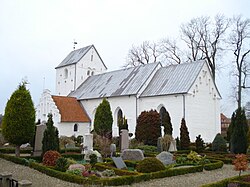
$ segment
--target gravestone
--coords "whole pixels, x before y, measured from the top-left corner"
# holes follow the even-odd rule
[[[111,157],[113,161],[118,169],[127,169],[127,167],[125,163],[122,159],[121,157]]]
[[[173,154],[172,154],[168,152],[164,151],[162,152],[155,157],[162,162],[165,166],[171,164],[175,163],[175,161],[173,159]]]
[[[162,152],[162,146],[161,141],[162,137],[159,137],[157,140],[157,150],[158,152]]]
[[[174,139],[172,142],[171,140],[170,146],[168,152],[173,152],[177,151],[176,145],[176,141]]]
[[[34,147],[33,156],[41,156],[42,152],[42,145],[43,135],[46,128],[47,127],[46,124],[42,123],[44,124],[37,125],[36,127],[35,142]]]
[[[128,130],[126,129],[122,129],[121,132],[120,136],[121,134],[121,151],[126,150],[124,149],[128,149],[129,145],[129,139]]]
[[[116,144],[111,144],[110,147],[111,157],[115,156],[116,154]]]
[[[144,155],[142,151],[143,150],[137,149],[126,149],[122,151],[121,156],[123,160],[129,160],[136,161],[140,161],[144,159]]]
[[[84,154],[86,154],[86,151],[90,150],[93,151],[93,134],[88,133],[84,135],[84,140],[83,144],[85,145],[83,146],[87,148],[84,150]]]

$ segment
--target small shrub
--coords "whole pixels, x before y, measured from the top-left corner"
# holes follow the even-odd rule
[[[134,138],[130,140],[129,143],[129,147],[130,149],[134,149],[144,145],[144,143],[139,141]]]
[[[155,146],[145,145],[141,145],[143,146],[137,146],[136,149],[140,149],[144,151],[144,153],[147,152],[151,152],[149,153],[153,152],[157,152],[157,147]]]
[[[165,169],[165,167],[162,162],[158,160],[159,159],[152,157],[148,157],[150,158],[146,158],[138,163],[136,167],[136,170],[139,172],[145,173],[149,173],[163,170]]]
[[[49,151],[45,152],[45,153],[43,157],[43,161],[42,161],[44,165],[49,166],[55,166],[56,164],[56,160],[60,157],[61,157],[60,153],[56,151]]]
[[[226,152],[227,150],[226,140],[221,136],[222,135],[218,133],[214,139],[212,143],[212,151],[219,152]]]
[[[248,163],[247,156],[244,154],[238,154],[237,153],[236,158],[233,162],[235,168],[233,168],[237,171],[239,171],[239,176],[241,175],[241,171],[244,171],[248,169]]]
[[[102,174],[104,176],[108,177],[115,176],[116,175],[114,171],[114,170],[107,169],[103,171]]]
[[[59,157],[61,158],[58,158],[56,162],[55,169],[60,171],[65,172],[67,170],[68,166],[68,162],[67,158]]]
[[[201,135],[198,135],[196,138],[195,145],[196,143],[196,150],[199,152],[204,150],[204,142],[202,138],[201,139]]]
[[[172,135],[166,134],[161,138],[160,142],[162,149],[162,151],[168,151],[171,143],[173,140],[173,139]]]
[[[82,176],[82,171],[79,169],[75,169],[73,170],[67,170],[66,173],[74,175]]]
[[[89,156],[90,160],[90,163],[93,167],[97,162],[97,155],[96,154],[92,154]]]

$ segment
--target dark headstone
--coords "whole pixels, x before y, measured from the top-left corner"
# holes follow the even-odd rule
[[[127,167],[125,163],[122,159],[121,157],[112,157],[112,159],[118,169],[127,169]]]

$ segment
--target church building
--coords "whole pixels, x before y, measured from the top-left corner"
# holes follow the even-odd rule
[[[97,107],[101,103],[103,98],[106,98],[110,104],[113,117],[113,136],[118,136],[118,118],[125,116],[128,122],[129,132],[135,134],[136,121],[141,112],[152,109],[157,110],[160,114],[167,113],[170,115],[173,128],[173,138],[180,136],[180,130],[181,119],[185,117],[191,140],[194,141],[196,136],[200,135],[207,142],[211,142],[216,134],[220,132],[220,107],[219,103],[221,98],[220,94],[213,80],[208,66],[205,61],[199,61],[163,67],[161,63],[154,63],[108,72],[106,67],[100,56],[94,46],[92,45],[73,51],[56,67],[56,97],[47,92],[48,96],[52,98],[52,103],[47,103],[48,111],[52,111],[53,107],[57,112],[59,117],[55,126],[58,127],[60,135],[74,135],[74,125],[77,124],[79,128],[79,134],[83,135],[90,132],[94,126],[94,118]],[[69,112],[61,113],[60,106],[56,100],[61,97],[70,102],[77,101],[82,110],[81,117],[86,116],[86,120],[79,121],[73,115],[74,112],[70,112],[71,106],[67,107]],[[37,119],[41,119],[46,112],[44,112],[41,100],[37,110]],[[62,120],[66,116],[72,116],[69,124],[65,125]],[[70,97],[72,101],[65,99]]]

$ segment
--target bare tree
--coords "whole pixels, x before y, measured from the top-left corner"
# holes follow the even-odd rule
[[[179,47],[178,48],[176,40],[172,40],[168,38],[161,40],[160,45],[160,50],[161,54],[165,60],[166,60],[171,64],[179,64],[183,62],[184,60],[182,59],[184,55],[183,54]]]
[[[216,60],[219,55],[223,49],[223,45],[224,37],[229,26],[229,19],[227,19],[222,15],[216,15],[213,22],[211,21],[210,17],[200,17],[192,19],[190,22],[181,25],[182,40],[186,43],[189,50],[188,57],[189,61],[203,60],[206,59],[210,68],[214,80],[215,80]]]
[[[245,86],[245,83],[246,77],[249,72],[249,65],[250,67],[249,59],[246,59],[249,57],[250,51],[250,19],[243,19],[242,16],[238,16],[233,18],[232,27],[232,29],[229,40],[230,47],[233,52],[235,58],[233,62],[235,64],[236,68],[236,72],[235,74],[237,78],[237,98],[238,108],[241,107],[242,93],[242,88],[246,87]]]
[[[136,66],[150,63],[154,63],[157,62],[158,58],[161,54],[158,44],[154,42],[145,41],[139,46],[131,46],[133,47],[129,50],[127,60],[127,64],[125,64],[125,67],[132,66]]]

